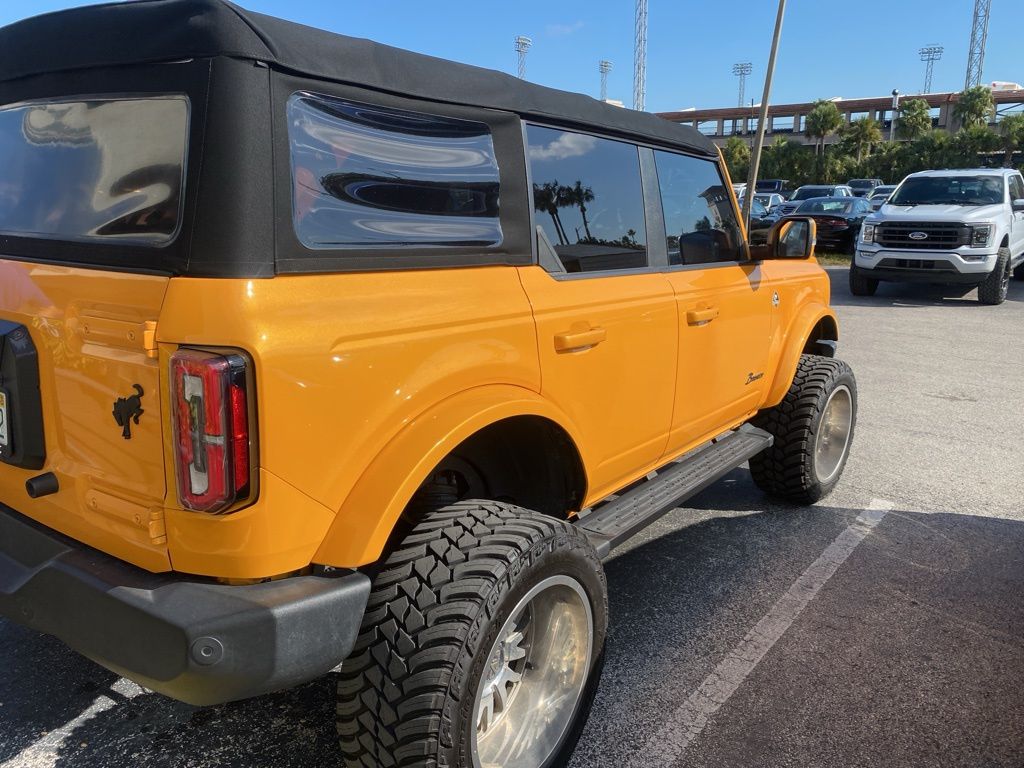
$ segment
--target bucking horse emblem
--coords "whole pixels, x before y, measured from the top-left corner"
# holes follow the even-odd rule
[[[132,420],[138,426],[140,417],[144,412],[141,406],[141,399],[144,394],[143,388],[138,384],[132,384],[137,394],[127,397],[118,398],[114,403],[113,416],[117,424],[122,427],[122,438],[131,439],[131,431],[130,427]]]

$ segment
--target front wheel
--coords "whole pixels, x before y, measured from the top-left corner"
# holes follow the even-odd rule
[[[998,305],[1004,302],[1008,294],[1009,285],[1011,274],[1011,261],[1009,248],[1000,248],[995,267],[978,289],[978,296],[980,303],[988,305]]]
[[[607,622],[607,587],[598,555],[583,534],[570,524],[507,504],[488,501],[466,501],[433,512],[415,526],[384,563],[374,582],[356,651],[342,666],[338,689],[338,729],[347,766],[450,766],[454,768],[548,768],[563,763],[579,738],[600,673]]]
[[[855,262],[851,262],[849,273],[849,285],[851,293],[855,296],[872,296],[876,293],[879,281],[873,278],[867,277]]]
[[[779,405],[761,412],[753,420],[753,424],[771,433],[775,439],[773,445],[750,459],[750,470],[755,483],[766,493],[800,504],[814,503],[831,492],[838,481],[846,464],[856,422],[857,388],[852,369],[842,360],[812,355],[802,355],[787,395]]]

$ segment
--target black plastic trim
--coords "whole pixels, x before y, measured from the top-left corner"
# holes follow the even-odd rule
[[[93,550],[34,523],[4,504],[0,504],[0,615],[60,639],[75,650],[111,670],[153,690],[194,705],[213,705],[291,687],[327,674],[349,654],[355,643],[370,590],[370,578],[358,571],[338,570],[326,575],[299,576],[244,586],[228,586],[205,579],[174,574],[152,574]]]

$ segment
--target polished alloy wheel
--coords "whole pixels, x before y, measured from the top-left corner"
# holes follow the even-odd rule
[[[832,391],[824,407],[815,442],[815,455],[814,468],[818,481],[823,484],[828,483],[840,470],[849,445],[853,420],[853,399],[848,387],[841,385]]]
[[[561,575],[548,578],[534,586],[517,604],[496,637],[481,674],[475,705],[475,729],[472,740],[474,768],[540,768],[555,754],[569,729],[584,690],[593,653],[594,633],[592,609],[583,587],[572,577]]]

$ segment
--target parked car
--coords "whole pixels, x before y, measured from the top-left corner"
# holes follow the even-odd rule
[[[885,183],[880,179],[851,179],[846,183],[852,190],[854,195],[860,197],[865,197],[869,196],[873,189]]]
[[[814,218],[817,223],[817,243],[822,249],[838,250],[844,253],[854,253],[857,238],[864,220],[871,211],[870,203],[863,198],[851,197],[822,197],[805,200],[796,211],[796,215]]]
[[[777,213],[777,209],[786,202],[785,198],[779,193],[756,193],[754,199],[765,207],[767,214]]]
[[[489,71],[293,24],[216,0],[109,3],[47,14],[0,29],[0,240],[0,616],[54,636],[119,676],[192,704],[211,705],[292,687],[337,670],[338,765],[535,768],[565,764],[586,717],[604,658],[609,599],[601,559],[683,500],[746,462],[757,486],[790,502],[813,503],[833,490],[843,471],[856,425],[857,391],[851,368],[834,356],[839,332],[827,275],[813,259],[815,222],[801,217],[774,225],[764,245],[748,244],[717,146],[693,128]],[[658,563],[650,561],[649,589],[659,590]]]
[[[871,204],[873,212],[878,210],[887,200],[892,193],[897,187],[897,185],[879,185],[868,194],[866,198]]]
[[[873,295],[880,281],[917,282],[978,286],[978,300],[984,304],[1000,304],[1005,300],[1011,275],[1024,280],[1024,179],[1019,171],[1008,169],[922,171],[906,177],[884,205],[865,220],[855,258],[850,267],[850,289],[857,296]]]
[[[737,198],[743,197],[746,191],[747,185],[746,183],[733,183],[732,186],[733,191]]]
[[[775,193],[782,194],[785,190],[789,188],[790,184],[789,180],[779,179],[759,179],[755,185],[755,191],[759,193]]]
[[[788,216],[793,214],[799,207],[802,202],[817,197],[853,197],[853,190],[847,185],[805,185],[798,188],[788,200],[779,208],[779,216]]]

